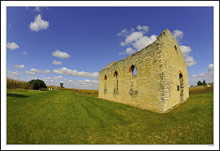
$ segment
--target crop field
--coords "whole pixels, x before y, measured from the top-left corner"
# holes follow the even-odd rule
[[[7,144],[213,144],[213,93],[194,94],[183,104],[167,113],[161,114],[105,100],[97,98],[97,95],[83,95],[70,90],[44,91],[35,91],[20,89],[7,89]]]

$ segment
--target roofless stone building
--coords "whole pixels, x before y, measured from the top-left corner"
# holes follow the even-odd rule
[[[189,96],[188,79],[187,69],[185,61],[181,51],[175,39],[170,31],[167,29],[161,32],[159,37],[157,37],[156,41],[139,51],[117,62],[112,62],[103,68],[99,73],[99,98],[101,98],[129,105],[144,109],[162,113],[165,112],[176,105],[186,101]]]

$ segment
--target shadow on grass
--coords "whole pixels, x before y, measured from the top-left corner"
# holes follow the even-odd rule
[[[7,96],[14,97],[25,98],[29,97],[28,96],[20,94],[7,93]]]

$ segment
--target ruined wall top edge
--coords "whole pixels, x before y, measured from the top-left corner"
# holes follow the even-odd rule
[[[152,45],[159,44],[161,39],[162,41],[164,37],[169,36],[173,36],[171,32],[167,29],[163,30],[165,31],[162,31],[155,41],[147,46],[143,48],[139,51],[138,51],[123,59],[118,61],[117,62],[113,61],[105,66],[104,68],[100,70],[100,72],[106,69],[110,68],[118,63],[122,61],[128,60],[133,57],[143,53],[143,52],[147,52]]]

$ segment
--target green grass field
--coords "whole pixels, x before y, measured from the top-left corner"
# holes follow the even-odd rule
[[[191,95],[187,102],[183,103],[178,107],[167,113],[161,114],[139,109],[125,105],[108,101],[102,99],[98,99],[96,95],[79,95],[72,91],[65,90],[51,91],[38,91],[7,89],[7,144],[213,144],[213,93],[196,94]]]

